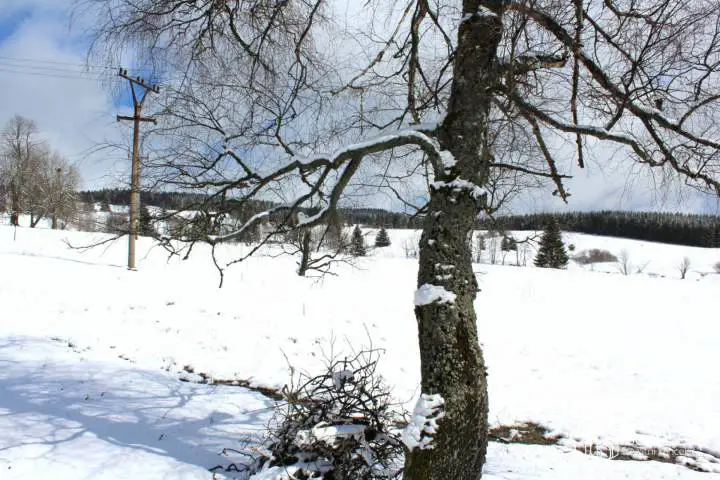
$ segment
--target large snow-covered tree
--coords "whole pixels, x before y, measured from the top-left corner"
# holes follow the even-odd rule
[[[488,402],[485,366],[477,335],[475,301],[478,285],[472,269],[468,236],[480,211],[492,209],[508,174],[543,181],[564,201],[570,196],[564,181],[571,161],[584,168],[589,155],[601,149],[614,151],[614,161],[632,162],[665,179],[680,179],[693,188],[720,195],[720,35],[716,35],[720,13],[714,0],[679,2],[675,0],[424,0],[350,2],[325,0],[83,0],[98,18],[93,54],[117,57],[130,51],[167,81],[156,110],[161,122],[151,138],[155,148],[143,172],[170,187],[206,192],[217,216],[231,197],[235,205],[259,199],[278,202],[228,233],[204,236],[213,245],[236,238],[257,224],[273,219],[264,240],[287,230],[322,225],[349,196],[380,186],[408,207],[415,206],[423,216],[415,310],[418,325],[423,393],[443,395],[446,409],[431,449],[415,449],[407,454],[404,477],[413,480],[478,479],[486,456]],[[408,200],[416,185],[426,185],[425,202],[418,205]]]
[[[13,222],[17,222],[17,216],[21,213],[30,212],[34,199],[34,191],[43,168],[42,164],[47,150],[45,142],[40,138],[40,133],[35,122],[22,116],[17,115],[8,121],[0,134],[0,182],[4,184],[4,190],[8,191],[10,210],[12,214]]]

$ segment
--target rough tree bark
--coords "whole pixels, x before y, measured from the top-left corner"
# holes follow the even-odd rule
[[[447,116],[437,135],[442,148],[451,152],[456,163],[453,167],[435,174],[440,183],[431,188],[430,201],[420,244],[418,287],[427,284],[440,286],[456,295],[454,302],[438,302],[416,306],[415,310],[419,331],[423,393],[442,394],[445,400],[445,415],[434,441],[435,449],[413,451],[406,460],[405,477],[412,480],[472,480],[480,478],[487,450],[488,421],[488,402],[486,372],[482,352],[478,342],[474,304],[478,287],[472,268],[472,253],[467,237],[482,206],[483,197],[478,197],[471,188],[459,189],[442,183],[463,180],[475,185],[483,185],[487,179],[490,162],[485,137],[489,116],[491,92],[495,81],[490,66],[502,33],[501,14],[480,9],[479,2],[466,0],[463,5],[464,20],[459,29],[454,78]]]

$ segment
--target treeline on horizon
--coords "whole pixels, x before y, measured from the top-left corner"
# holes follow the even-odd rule
[[[393,212],[377,208],[340,208],[338,212],[339,221],[347,225],[362,225],[377,228],[383,227],[393,229],[422,229],[422,217],[417,217],[401,212]],[[205,199],[205,195],[182,192],[140,191],[141,205],[152,206],[170,211],[181,210],[193,210],[194,206],[202,204]],[[130,189],[104,189],[91,191],[83,191],[79,193],[80,201],[87,203],[99,203],[109,205],[130,205]],[[237,218],[245,219],[268,208],[272,207],[273,203],[265,201],[251,201],[246,204],[242,211],[237,211]],[[307,209],[303,212],[310,215],[317,213],[318,209]]]
[[[609,236],[679,245],[720,248],[720,216],[683,213],[608,211],[589,212],[541,213],[505,216],[478,221],[478,228],[498,231],[517,230],[542,230],[551,220],[555,220],[562,230],[595,235]],[[346,225],[362,225],[375,228],[408,229],[422,229],[423,218],[400,212],[392,212],[377,208],[342,208],[339,212],[339,220]],[[204,195],[179,192],[141,191],[141,204],[172,211],[190,209],[204,200]],[[80,198],[82,202],[118,205],[129,205],[130,189],[104,189],[80,192]],[[246,206],[242,212],[238,212],[238,218],[246,218],[273,205],[269,202],[257,201]],[[315,211],[309,210],[304,213],[312,215]]]
[[[480,228],[487,228],[497,230],[541,230],[552,220],[556,221],[562,230],[604,236],[609,236],[671,244],[713,248],[720,248],[720,216],[710,215],[664,212],[595,211],[591,212],[542,213],[506,216],[480,222]]]

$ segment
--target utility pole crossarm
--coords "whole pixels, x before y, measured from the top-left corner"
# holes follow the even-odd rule
[[[157,120],[155,118],[147,117],[136,117],[117,115],[117,121],[135,121],[136,119],[141,122],[147,122],[155,124],[157,124]]]
[[[137,85],[145,89],[154,93],[160,93],[160,87],[156,85],[152,86],[146,84],[144,79],[140,77],[131,78],[128,74],[127,69],[120,68],[119,72],[119,76],[127,80],[132,84]]]

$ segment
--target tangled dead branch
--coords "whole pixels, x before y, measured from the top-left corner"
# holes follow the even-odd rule
[[[292,384],[283,389],[284,402],[280,404],[270,428],[265,448],[254,462],[251,479],[301,479],[348,480],[401,478],[404,451],[400,426],[407,421],[399,407],[392,402],[390,391],[377,371],[377,362],[381,351],[372,349],[361,351],[350,358],[328,360],[323,373],[316,376],[301,374],[294,377]]]

